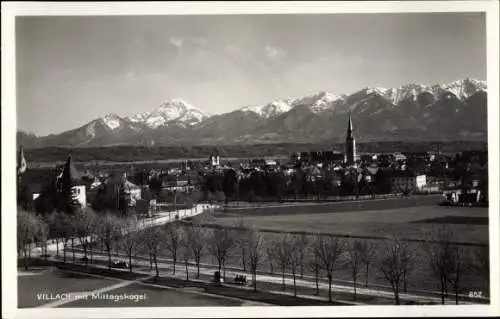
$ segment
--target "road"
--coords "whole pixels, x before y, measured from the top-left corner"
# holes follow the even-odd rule
[[[179,216],[178,220],[180,220],[198,215],[206,211],[212,211],[218,207],[218,205],[202,204],[197,204],[191,209],[185,209],[169,212],[160,212],[157,217],[141,219],[138,228],[138,230],[144,229],[148,227],[156,226],[165,224],[176,220],[175,215]],[[53,240],[49,240],[47,246],[47,254],[55,253],[57,249],[61,250],[65,248],[62,242],[57,243]],[[40,255],[42,252],[40,245],[39,247],[34,247],[31,251],[31,256],[35,257]],[[86,238],[89,242],[91,241],[90,237]]]
[[[182,262],[178,262],[175,275],[172,274],[173,265],[169,260],[160,258],[158,261],[158,265],[160,272],[160,276],[175,277],[173,278],[185,279],[186,275],[185,266]],[[427,293],[400,293],[401,302],[435,303],[441,304],[441,297],[430,295]],[[366,295],[393,300],[394,296],[391,291],[361,287],[357,289],[357,295]],[[156,270],[149,271],[150,263],[146,258],[133,258],[134,272],[144,274],[150,275]],[[257,281],[269,283],[277,285],[281,285],[283,279],[281,275],[257,274]],[[332,285],[332,292],[335,297],[335,293],[346,293],[351,294],[353,290],[352,284],[340,284],[336,283]],[[295,278],[297,287],[302,287],[315,289],[316,285],[313,278],[305,276],[304,279]],[[204,264],[200,264],[200,274],[204,277],[211,277],[215,271],[216,265]],[[226,269],[226,278],[233,278],[237,275],[245,275],[251,279],[251,273],[240,270]],[[94,260],[101,261],[104,265],[108,260],[106,255],[96,252],[94,256]],[[191,264],[187,266],[190,278],[194,278],[197,271],[196,265]],[[299,297],[321,300],[328,300],[324,297],[308,295],[302,295]],[[285,283],[288,287],[293,285],[293,279],[288,274],[285,278]],[[328,291],[328,284],[322,281],[318,284],[321,291]],[[446,304],[455,304],[454,296],[445,299]],[[271,290],[270,292],[278,294],[291,294],[280,291]],[[83,256],[83,253],[77,251],[76,256],[77,260]],[[460,304],[478,304],[467,301],[460,301]],[[239,287],[242,289],[252,289],[249,287]],[[352,303],[356,305],[362,303]]]

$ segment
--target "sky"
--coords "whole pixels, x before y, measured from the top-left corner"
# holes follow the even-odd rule
[[[484,13],[386,13],[380,14],[184,15],[132,16],[78,16],[16,17],[17,125],[19,129],[41,135],[57,133],[78,127],[107,113],[128,116],[138,112],[152,111],[164,102],[174,98],[181,98],[204,112],[215,114],[231,111],[245,106],[266,104],[275,100],[303,96],[325,91],[335,94],[349,94],[366,87],[398,87],[406,83],[441,84],[469,77],[486,81],[486,30]]]

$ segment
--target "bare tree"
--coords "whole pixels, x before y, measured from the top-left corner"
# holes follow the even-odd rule
[[[439,286],[441,294],[441,303],[445,305],[445,298],[447,295],[447,286],[449,282],[449,278],[454,267],[454,260],[452,243],[453,239],[453,232],[448,228],[440,228],[435,231],[427,235],[427,242],[425,246],[425,250],[428,258],[429,268],[433,277],[435,277],[439,282]]]
[[[28,260],[30,253],[31,247],[34,242],[37,235],[39,219],[32,213],[20,210],[17,214],[17,244],[18,252],[22,253],[24,260],[24,266],[25,270],[28,270]]]
[[[132,272],[133,267],[132,262],[132,258],[136,251],[140,242],[139,238],[138,229],[138,220],[134,217],[125,217],[120,221],[121,227],[121,231],[122,235],[119,243],[120,245],[126,253],[129,261],[129,272]]]
[[[365,282],[364,287],[366,288],[368,287],[369,279],[369,273],[370,267],[375,260],[376,254],[376,248],[374,244],[372,244],[365,240],[365,241],[359,243],[359,251],[361,263],[365,266]]]
[[[363,247],[363,243],[359,241],[355,240],[355,241],[351,243],[348,247],[347,252],[347,261],[346,263],[350,271],[352,282],[353,280],[354,297],[355,301],[357,297],[357,280],[360,275],[360,270],[362,262],[361,258],[362,254]]]
[[[378,263],[378,267],[386,280],[389,281],[395,297],[395,302],[398,306],[400,303],[400,286],[403,280],[403,276],[408,263],[414,262],[408,257],[412,255],[408,253],[409,249],[408,244],[396,239],[387,239],[383,246]]]
[[[406,293],[408,290],[408,285],[410,276],[416,268],[417,264],[417,263],[411,261],[415,261],[420,259],[419,253],[418,249],[408,247],[408,249],[404,252],[406,253],[405,260],[407,260],[410,262],[405,262],[403,266],[403,291]]]
[[[315,253],[318,257],[327,276],[329,285],[329,290],[328,294],[330,303],[332,300],[332,287],[333,275],[335,268],[340,256],[344,249],[344,242],[338,239],[331,236],[326,236],[320,235],[317,243],[315,246]]]
[[[274,264],[276,257],[276,248],[273,242],[269,242],[266,248],[266,254],[269,266],[270,272],[272,274],[274,274]]]
[[[59,212],[58,214],[60,223],[60,230],[59,228],[60,236],[63,241],[63,262],[66,263],[66,254],[68,247],[68,243],[71,239],[73,237],[74,231],[74,227],[72,226],[72,222],[68,215],[67,214],[63,212]]]
[[[292,273],[293,278],[294,292],[294,297],[298,296],[297,295],[296,282],[296,277],[297,271],[300,265],[302,255],[301,255],[303,248],[301,247],[302,245],[302,241],[300,237],[295,235],[291,235],[289,239],[290,241],[290,247],[289,245],[290,251],[289,266]]]
[[[246,226],[243,220],[243,218],[241,218],[238,222],[236,226],[237,230],[238,229],[239,233],[236,240],[236,244],[240,250],[241,254],[241,261],[243,269],[243,271],[246,271],[246,264],[247,258],[246,254],[247,244],[246,240],[247,240],[249,235],[249,230]]]
[[[314,257],[309,263],[309,268],[313,271],[315,276],[316,292],[315,294],[318,295],[320,294],[319,287],[319,280],[321,269],[321,262],[318,253],[318,249],[316,249],[316,248],[319,243],[319,235],[315,235],[310,243],[310,244],[312,248]]]
[[[60,222],[60,218],[58,213],[54,211],[47,217],[47,221],[49,228],[49,236],[52,237],[56,244],[56,258],[59,258],[59,244],[61,240],[61,233],[60,231],[61,227]]]
[[[307,235],[305,234],[301,234],[296,242],[298,250],[299,250],[299,258],[300,274],[300,278],[303,278],[304,274],[304,258],[305,252],[307,249],[309,243],[309,239]]]
[[[250,269],[252,273],[252,277],[253,291],[256,292],[257,288],[257,283],[256,279],[257,275],[257,269],[261,260],[262,248],[262,237],[260,233],[255,229],[251,229],[247,237],[248,253],[248,262]]]
[[[112,260],[111,256],[112,252],[112,248],[116,238],[117,238],[116,234],[118,229],[117,230],[117,226],[119,222],[117,217],[108,213],[102,217],[100,221],[99,235],[106,249],[108,257],[108,268],[111,269],[112,265]]]
[[[285,273],[290,263],[291,253],[290,255],[291,249],[291,245],[292,239],[291,235],[287,234],[279,234],[278,237],[273,244],[275,248],[274,251],[274,255],[277,263],[280,268],[282,275],[282,290],[284,291],[286,290],[285,279]]]
[[[164,230],[166,248],[170,253],[172,258],[173,264],[173,274],[175,274],[176,270],[177,255],[181,237],[180,231],[179,230],[174,223],[169,223],[165,225],[165,232]]]
[[[73,219],[75,225],[76,235],[84,251],[85,263],[87,263],[87,254],[89,241],[89,237],[93,231],[94,224],[94,220],[96,217],[94,212],[89,209],[80,209],[75,212],[74,221]]]
[[[41,216],[38,216],[39,224],[37,225],[38,227],[36,234],[37,234],[37,240],[40,244],[41,252],[43,255],[45,260],[47,260],[47,248],[48,240],[50,235],[49,230],[49,226],[46,219]]]
[[[203,254],[206,241],[208,236],[207,235],[206,229],[198,225],[191,225],[191,227],[187,228],[188,234],[188,238],[191,250],[196,264],[197,270],[197,278],[201,277],[200,276],[200,264],[201,258]]]
[[[91,265],[93,263],[94,251],[93,245],[98,242],[102,243],[102,242],[99,237],[99,233],[101,217],[97,214],[94,212],[95,213],[91,215],[91,217],[89,221],[91,229],[89,233],[89,243],[90,261]]]
[[[155,281],[159,276],[159,271],[157,259],[160,250],[162,245],[162,241],[164,238],[163,230],[157,227],[146,227],[141,233],[143,240],[147,246],[149,255],[150,255],[151,261],[155,266],[155,274],[156,272]]]
[[[459,302],[459,296],[458,296],[462,281],[464,276],[471,270],[472,266],[470,258],[465,249],[456,244],[452,245],[452,266],[453,264],[452,270],[449,275],[448,279],[454,291],[455,295],[455,302],[458,306]]]
[[[489,250],[489,246],[482,246],[474,251],[474,262],[472,265],[473,269],[481,276],[488,289],[488,293],[489,295],[490,277],[490,267]]]
[[[190,240],[190,230],[193,226],[186,226],[181,229],[179,239],[179,244],[181,257],[184,262],[186,274],[186,281],[189,281],[188,263],[193,254],[193,253]]]
[[[234,237],[232,232],[226,227],[221,226],[213,229],[211,238],[210,249],[211,254],[217,259],[219,273],[224,266],[224,269],[225,270],[225,264],[228,257],[228,253],[234,244]],[[225,281],[225,271],[223,277]]]

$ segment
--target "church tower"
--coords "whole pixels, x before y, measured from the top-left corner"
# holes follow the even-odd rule
[[[346,136],[345,155],[345,161],[348,166],[354,166],[355,162],[356,155],[356,151],[355,140],[353,134],[353,128],[351,116],[350,111],[349,113],[348,125],[347,130]]]

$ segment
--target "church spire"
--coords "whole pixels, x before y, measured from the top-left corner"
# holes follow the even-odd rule
[[[353,128],[351,114],[349,111],[348,121],[348,125],[346,135],[346,143],[345,148],[346,146],[345,152],[346,150],[345,157],[345,161],[347,165],[351,166],[355,165],[356,156],[356,152],[355,141],[353,134]]]
[[[348,119],[347,136],[352,136],[353,127],[352,123],[351,112],[349,111]]]

